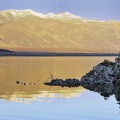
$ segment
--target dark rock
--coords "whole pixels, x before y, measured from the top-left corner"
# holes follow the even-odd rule
[[[119,54],[118,58],[115,59],[116,62],[115,63],[105,59],[104,61],[93,68],[94,69],[84,75],[81,79],[82,80],[80,80],[73,78],[74,79],[69,78],[64,80],[60,79],[52,79],[50,82],[46,83],[45,84],[45,85],[49,85],[65,87],[65,86],[68,87],[76,87],[81,86],[91,91],[94,91],[100,93],[103,97],[104,95],[105,99],[111,95],[115,94],[116,100],[120,100],[120,62],[119,64],[120,60],[120,56]]]
[[[100,65],[107,66],[112,65],[110,66],[115,66],[115,63],[111,62],[110,61],[105,59],[101,64],[100,62]]]
[[[20,82],[18,81],[16,81],[16,84],[20,84]]]
[[[76,87],[80,86],[80,81],[78,79],[72,78],[74,79],[69,78],[64,80],[60,79],[54,79],[49,82],[43,84],[47,85],[54,86],[69,87]]]

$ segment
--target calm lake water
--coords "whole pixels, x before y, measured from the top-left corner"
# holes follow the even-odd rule
[[[110,59],[108,60],[114,61],[115,57],[0,57],[0,120],[57,120],[118,120],[120,117],[120,113],[119,102],[116,100],[114,95],[109,97],[110,98],[105,98],[98,93],[87,90],[81,87],[73,88],[69,88],[53,87],[45,86],[43,83],[50,80],[50,73],[56,78],[63,78],[61,79],[70,78],[77,78],[79,79],[96,65],[101,62],[105,59]],[[26,85],[20,84],[16,84],[16,81],[20,81],[27,84]]]

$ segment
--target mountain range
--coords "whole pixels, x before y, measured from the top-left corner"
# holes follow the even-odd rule
[[[7,49],[15,51],[30,51],[35,52],[33,51],[46,52],[63,52],[63,53],[67,52],[74,53],[72,52],[93,53],[112,53],[120,51],[120,21],[110,20],[109,21],[91,20],[86,19],[68,12],[64,12],[56,14],[52,13],[45,14],[39,13],[29,9],[25,10],[10,10],[0,11],[0,48],[3,49]]]

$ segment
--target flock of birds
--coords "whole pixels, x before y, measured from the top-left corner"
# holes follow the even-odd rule
[[[32,82],[28,83],[17,81],[16,81],[16,84],[20,84],[27,85],[34,85],[38,83],[33,82],[35,83],[30,83]]]

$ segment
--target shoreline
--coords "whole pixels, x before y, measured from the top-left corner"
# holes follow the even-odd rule
[[[57,56],[69,56],[67,57],[72,56],[77,56],[75,57],[80,56],[116,56],[119,54],[117,53],[61,53],[49,52],[51,53],[47,52],[0,52],[0,57],[5,56],[47,56],[45,57],[49,56],[47,57],[51,56],[50,57],[54,56],[52,57]]]

